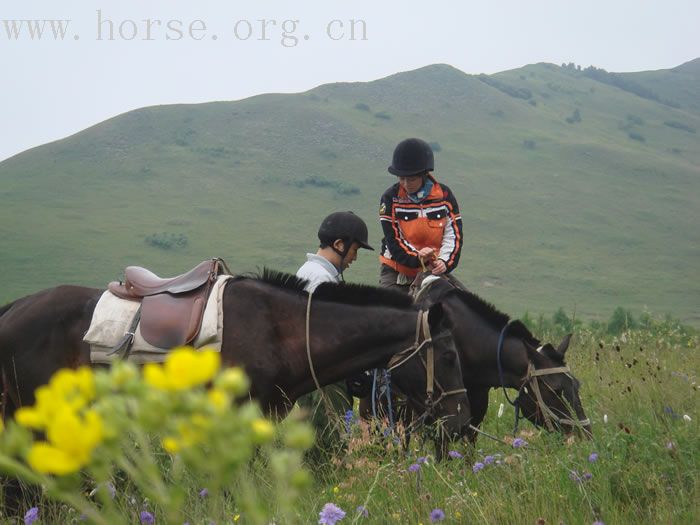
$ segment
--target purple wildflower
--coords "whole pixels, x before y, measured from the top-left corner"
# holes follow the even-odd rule
[[[33,507],[28,510],[24,516],[24,521],[25,525],[30,525],[39,518],[39,511],[38,507]]]
[[[430,519],[432,523],[444,520],[445,518],[445,514],[441,509],[437,508],[432,510],[430,515]]]
[[[448,454],[450,458],[455,459],[460,459],[464,456],[461,453],[455,450],[451,450]]]
[[[154,515],[149,512],[145,510],[140,512],[140,520],[142,524],[147,525],[152,525],[156,522],[155,521]]]
[[[673,441],[669,441],[668,443],[667,441],[666,448],[669,450],[674,450],[675,447]]]
[[[353,422],[354,418],[354,414],[353,410],[347,410],[344,416],[345,429],[346,433],[350,433],[351,426]]]
[[[478,462],[474,464],[472,468],[473,472],[476,473],[483,469],[485,465],[483,464],[485,463]]]
[[[494,456],[490,455],[487,455],[484,459],[484,464],[488,465],[493,463],[494,461]]]
[[[408,467],[408,471],[413,472],[417,472],[420,468],[420,464],[416,463],[414,463]]]
[[[598,459],[598,453],[594,452],[589,455],[588,460],[591,463],[595,463]]]
[[[428,462],[428,461],[427,457],[418,457],[416,461],[419,464],[427,464]]]
[[[588,480],[592,479],[593,475],[591,474],[593,473],[587,472],[583,474],[583,478],[584,480]]]
[[[334,525],[345,517],[346,513],[339,507],[332,503],[326,503],[322,509],[319,514],[319,525]]]
[[[520,438],[515,438],[512,444],[513,448],[522,448],[527,447],[528,444],[524,439]]]
[[[206,498],[209,494],[209,492],[207,488],[204,488],[200,490],[199,495],[200,498]]]
[[[367,518],[369,514],[368,511],[368,509],[363,505],[361,505],[357,507],[356,512],[358,512],[359,515],[365,518]]]

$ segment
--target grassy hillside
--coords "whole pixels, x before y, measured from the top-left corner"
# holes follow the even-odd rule
[[[462,207],[466,242],[457,276],[475,291],[516,316],[526,311],[551,313],[559,306],[587,317],[607,317],[615,306],[672,314],[694,324],[700,323],[700,235],[698,225],[700,202],[700,93],[700,68],[695,61],[671,70],[618,75],[656,92],[658,100],[643,97],[569,67],[538,64],[489,76],[468,75],[447,65],[435,65],[366,83],[329,84],[296,95],[264,95],[234,102],[152,107],[126,113],[68,138],[24,152],[0,164],[0,303],[61,282],[99,286],[120,276],[124,265],[143,264],[165,275],[182,272],[204,258],[216,255],[226,258],[235,271],[248,271],[264,265],[293,272],[315,246],[315,232],[322,217],[337,209],[354,209],[370,223],[370,241],[378,247],[381,232],[376,218],[379,195],[396,180],[386,172],[394,144],[407,136],[420,136],[437,145],[436,176],[454,190]],[[377,258],[365,252],[345,276],[351,281],[376,282]]]

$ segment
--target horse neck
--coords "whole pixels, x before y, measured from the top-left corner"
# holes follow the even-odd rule
[[[453,334],[460,353],[460,358],[465,384],[475,384],[494,387],[501,386],[501,379],[498,372],[497,353],[500,330],[495,328],[480,315],[469,308],[456,297],[448,301],[448,313],[454,320]],[[501,362],[503,373],[503,382],[506,387],[519,388],[523,378],[526,374],[529,361],[525,345],[520,339],[506,336],[501,353]]]
[[[329,384],[365,370],[385,366],[393,355],[413,344],[418,312],[391,307],[371,306],[355,306],[317,301],[312,304],[310,327],[310,337],[311,355],[315,372],[320,384]],[[296,361],[301,364],[296,371],[299,381],[308,392],[315,387],[311,377],[306,350],[305,339]]]

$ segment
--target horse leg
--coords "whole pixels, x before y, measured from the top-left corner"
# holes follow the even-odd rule
[[[490,387],[479,386],[479,387],[467,387],[467,393],[471,409],[471,426],[478,428],[483,420],[488,408],[488,396]],[[469,428],[467,432],[468,441],[473,446],[475,446],[478,434],[475,430]]]

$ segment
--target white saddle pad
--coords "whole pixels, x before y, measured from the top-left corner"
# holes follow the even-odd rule
[[[103,293],[96,306],[90,326],[83,339],[91,346],[91,363],[108,364],[121,358],[117,355],[107,356],[123,337],[129,329],[140,303],[119,298],[107,290]],[[196,348],[208,347],[220,352],[223,330],[223,309],[222,304],[224,285],[231,275],[221,275],[213,285],[204,311],[201,329],[191,345]],[[170,349],[157,348],[146,342],[141,333],[139,324],[136,330],[129,361],[139,364],[164,361]]]

